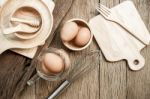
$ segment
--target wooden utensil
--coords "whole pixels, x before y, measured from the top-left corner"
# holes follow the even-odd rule
[[[134,31],[131,26],[130,25],[130,24],[126,24],[126,21],[122,21],[122,20],[119,15],[118,17],[116,13],[114,10],[112,10],[101,4],[100,3],[98,7],[96,7],[97,11],[99,11],[104,18],[110,21],[115,22],[120,25],[130,33],[132,34],[130,35],[134,35],[133,36],[144,44],[147,45],[150,43],[150,36],[148,31],[144,31],[148,33],[144,33],[146,34],[144,35],[139,32],[143,32],[143,29],[144,28],[147,28],[143,25],[141,26],[144,26],[139,28],[142,28],[140,30],[142,31],[137,32],[135,28]],[[137,12],[137,11],[134,6],[132,9],[136,14]],[[131,24],[136,24],[137,23],[133,23]],[[126,10],[128,9],[125,10],[127,11],[130,9]],[[144,29],[145,30],[147,29]]]
[[[4,30],[3,33],[4,34],[12,34],[13,33],[20,32],[23,33],[21,32],[28,34],[32,34],[38,31],[39,27],[33,27],[26,24],[23,24],[21,23],[15,27],[11,27]]]
[[[33,19],[35,20],[27,20],[19,18],[11,18],[11,21],[14,22],[20,22],[34,27],[39,27],[40,25],[40,21]]]
[[[39,47],[34,47],[36,48],[24,49],[12,49],[12,51],[27,57],[29,58],[33,58],[38,48]],[[1,10],[1,9],[6,2],[8,0],[1,0],[0,5],[0,12]],[[13,19],[13,21],[14,21],[14,20]]]
[[[141,42],[131,35],[117,24],[113,22],[107,20],[103,17],[100,15],[98,15],[90,20],[89,25],[90,25],[95,38],[98,44],[107,60],[112,62],[121,60],[125,59],[128,62],[130,69],[135,70],[139,70],[144,66],[145,62],[145,61],[142,55],[141,57],[140,51],[145,47],[145,45],[141,43]],[[111,9],[111,11],[117,12],[116,15],[130,26],[131,29],[136,30],[134,33],[142,35],[142,37],[146,38],[145,36],[149,35],[148,30],[145,28],[140,28],[145,26],[143,22],[139,16],[139,15],[136,10],[135,12],[135,7],[131,1],[126,1]],[[131,10],[128,10],[129,9]]]
[[[35,55],[37,51],[38,47],[33,47],[35,48],[23,49],[12,49],[12,51],[13,51],[24,56],[32,59]],[[45,5],[48,6],[50,13],[52,13],[55,5],[53,1],[49,0],[43,0],[43,3],[47,4]],[[39,26],[41,23],[43,23],[37,20],[36,21],[38,21],[39,24],[40,22]],[[42,45],[46,42],[41,43],[43,44],[39,44]],[[33,20],[31,23],[34,24],[32,22],[34,22]],[[16,20],[11,20],[14,21]],[[17,19],[17,21],[18,21],[18,20]],[[37,25],[37,22],[36,23]]]
[[[38,32],[37,33],[38,35],[32,39],[25,40],[21,40],[17,38],[13,35],[3,35],[1,31],[0,37],[0,41],[4,41],[0,45],[4,46],[0,48],[0,53],[8,49],[16,48],[25,49],[36,47],[42,44],[43,44],[50,34],[52,29],[53,23],[53,18],[51,10],[49,10],[49,9],[45,3],[42,2],[44,1],[38,0],[20,0],[21,1],[15,0],[10,0],[12,1],[7,1],[3,7],[1,11],[0,20],[1,20],[0,22],[1,30],[4,31],[6,29],[10,27],[12,27],[13,24],[10,23],[10,20],[16,11],[16,10],[20,8],[24,8],[28,7],[29,11],[32,9],[38,12],[41,18],[42,23],[40,28]],[[24,10],[26,10],[25,8]]]

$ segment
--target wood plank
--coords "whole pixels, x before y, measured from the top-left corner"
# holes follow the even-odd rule
[[[127,73],[127,99],[149,99],[150,97],[150,76],[149,78],[150,72],[150,66],[149,68],[150,60],[149,62],[150,58],[150,53],[149,55],[150,50],[150,46],[146,47],[148,48],[143,49],[142,54],[144,57],[146,61],[145,67],[141,70],[137,72],[135,72],[128,70]],[[141,16],[149,30],[150,32],[150,8],[149,4],[150,6],[150,1],[148,0],[133,0]]]
[[[29,87],[27,87],[25,88],[23,93],[21,95],[20,94],[18,98],[15,99],[28,99],[26,98],[32,99],[36,99],[35,96],[36,98],[35,94],[36,95],[35,93],[36,87],[37,86],[33,85]]]
[[[16,71],[19,73],[23,73],[20,78],[20,76],[14,76],[17,78],[18,77],[19,80],[17,81],[18,80],[13,81],[17,83],[14,86],[13,90],[10,92],[13,93],[11,95],[10,97],[12,97],[12,95],[13,95],[13,98],[14,99],[18,98],[23,89],[25,88],[27,80],[31,77],[35,70],[35,66],[36,62],[35,57],[32,61],[31,65],[29,64],[26,65],[28,66],[22,65],[20,66],[21,65],[17,65],[19,66],[23,68],[26,68],[26,72],[25,70],[19,71],[21,70]],[[72,0],[62,0],[60,1],[69,5],[67,6],[57,5],[57,1],[55,0],[56,4],[55,10],[54,11],[54,15],[55,19],[54,22],[54,26],[51,34],[49,38],[46,42],[46,43],[43,47],[39,48],[39,49],[36,56],[37,56],[40,51],[48,47],[51,42],[54,35],[55,31],[59,25],[63,18],[66,14],[66,13],[70,7],[72,3]],[[7,64],[9,64],[9,67],[12,65],[10,64],[15,62],[13,61]],[[10,80],[12,77],[11,78],[8,77]],[[58,16],[59,13],[59,18]],[[4,94],[6,93],[5,91]],[[14,93],[15,93],[14,95],[13,92]],[[63,10],[60,10],[61,9]]]
[[[127,64],[123,61],[111,63],[106,62],[105,58],[102,55],[100,65],[100,99],[126,99],[126,68],[127,68],[129,67],[125,65]],[[109,7],[112,7],[120,3],[120,1],[118,0],[100,0],[101,3]]]
[[[72,86],[67,89],[59,98],[60,99],[149,99],[150,95],[150,80],[149,76],[150,70],[149,63],[150,57],[149,53],[150,49],[150,45],[147,48],[142,51],[142,55],[145,56],[146,61],[146,65],[145,66],[141,71],[135,72],[131,71],[128,67],[124,61],[112,63],[107,63],[103,55],[101,54],[100,68],[98,67],[95,71],[88,74],[83,78],[79,80],[72,84]],[[34,66],[27,67],[28,64],[29,66],[30,60],[9,51],[7,51],[0,56],[0,68],[1,66],[0,75],[0,99],[11,99],[13,94],[16,89],[16,86],[18,86],[17,89],[19,89],[20,85],[23,84],[21,87],[25,87],[24,86],[26,82],[30,77],[34,70]],[[57,26],[54,26],[55,29],[52,31],[56,33],[56,35],[51,46],[59,48],[64,48],[69,53],[70,53],[71,60],[75,60],[82,52],[72,52],[66,49],[62,44],[59,38],[59,32],[62,25],[65,21],[71,18],[76,17],[80,17],[86,20],[87,20],[97,13],[96,11],[95,13],[94,7],[98,1],[98,0],[74,0],[74,4],[63,21],[62,23],[59,17],[62,11],[58,11],[59,7],[55,11],[55,15],[57,15],[55,20]],[[55,89],[60,82],[47,82],[43,80],[39,80],[36,84],[30,87],[26,87],[20,97],[14,98],[15,99],[43,99],[50,93]],[[144,21],[149,29],[150,31],[150,1],[148,0],[133,0],[139,11]],[[100,0],[103,4],[105,4],[110,7],[111,7],[125,0]],[[91,49],[97,49],[97,45],[96,45],[95,41],[94,41],[89,48],[83,51],[83,52],[87,52]],[[71,1],[69,0],[58,0],[57,4],[60,8],[60,5],[68,5],[63,3],[65,1]],[[61,24],[57,30],[55,32],[55,30],[58,26],[60,22],[61,22]],[[50,39],[48,39],[47,43],[49,46],[50,40]],[[18,95],[18,92],[14,95]],[[21,82],[20,81],[20,77],[21,79],[22,77]],[[60,20],[56,20],[57,18]]]
[[[73,52],[66,49],[63,45],[60,39],[60,37],[59,32],[61,27],[63,23],[72,18],[82,18],[86,20],[87,22],[94,14],[95,16],[95,6],[98,2],[98,0],[75,0],[74,4],[73,5],[63,21],[61,25],[56,32],[57,33],[55,38],[51,46],[59,48],[62,48],[66,50],[70,54],[71,60],[74,60],[82,54],[82,52],[87,52],[92,49],[96,49],[97,48],[95,43],[93,42],[90,47],[85,50],[81,52]],[[81,79],[80,79],[71,85],[59,98],[60,99],[90,99],[94,97],[94,99],[99,99],[99,68],[96,69],[96,70],[90,73],[86,76]],[[46,82],[42,80],[40,80],[40,81],[36,83],[36,99],[43,99],[49,95],[60,83],[61,82]],[[67,4],[64,5],[67,6]]]
[[[69,8],[71,7],[73,0],[64,0],[58,1],[54,0],[54,1],[56,4],[53,14],[55,19],[54,20],[54,24],[51,37],[47,38],[49,39],[47,40],[45,45],[46,47],[49,46],[52,40],[52,38],[54,35],[55,31],[66,14]],[[27,96],[25,95],[17,96],[22,92],[23,88],[25,93],[27,92],[28,93],[30,91],[33,93],[32,91],[34,91],[34,90],[30,90],[31,89],[29,88],[24,89],[24,87],[26,87],[26,83],[29,78],[30,78],[33,73],[35,69],[35,67],[34,67],[36,63],[35,59],[33,59],[32,63],[30,64],[32,65],[28,64],[29,65],[31,66],[29,67],[27,72],[23,76],[16,89],[16,91],[13,98],[15,99],[18,98],[20,99],[22,96],[23,98]],[[38,54],[43,48],[43,51],[45,47],[42,48],[41,47],[37,53]],[[63,5],[63,3],[67,4],[68,6]]]
[[[30,62],[31,61],[21,56],[16,54],[9,51],[7,51],[5,52],[1,55],[0,56],[0,68],[1,66],[0,73],[0,99],[8,99],[12,98],[14,92],[17,85],[20,80],[20,79],[24,74],[25,73],[27,68],[28,68],[27,66]]]

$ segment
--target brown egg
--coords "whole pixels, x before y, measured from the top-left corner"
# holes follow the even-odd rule
[[[65,69],[65,70],[69,69],[71,62],[69,56],[66,51],[65,51],[61,49],[56,51],[58,52],[57,53],[64,59]]]
[[[64,68],[64,63],[62,58],[56,54],[54,53],[48,53],[44,56],[43,65],[43,70],[47,75],[48,71],[50,73],[55,73],[56,74],[62,72]]]
[[[89,29],[85,27],[81,27],[74,41],[75,45],[80,46],[84,46],[89,42],[91,35],[91,33]]]
[[[42,64],[42,71],[46,74],[50,74],[51,72],[46,68],[44,64]]]
[[[60,34],[62,41],[63,41],[67,42],[72,40],[73,39],[74,39],[77,34],[79,30],[79,29],[78,25],[74,22],[69,22],[65,23],[61,30],[61,34]]]

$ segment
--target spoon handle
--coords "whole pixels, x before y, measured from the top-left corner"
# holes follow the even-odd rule
[[[20,30],[20,26],[19,25],[15,27],[12,27],[8,28],[3,31],[3,34],[11,34],[16,32]]]

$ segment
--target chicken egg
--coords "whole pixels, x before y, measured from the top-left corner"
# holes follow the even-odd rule
[[[72,22],[67,22],[67,24],[66,22],[62,28],[60,33],[62,34],[60,34],[62,41],[63,41],[67,42],[72,40],[73,39],[74,39],[77,34],[79,30],[79,28],[77,24],[78,23]]]
[[[63,71],[65,65],[62,58],[56,54],[54,53],[49,53],[45,54],[45,55],[43,59],[43,68],[42,66],[44,73],[48,74],[47,73],[49,72],[50,73],[55,73],[55,74],[59,73]]]
[[[85,27],[81,27],[76,37],[75,38],[74,42],[75,44],[76,45],[81,47],[86,45],[89,41],[91,36],[91,33],[89,29]]]

